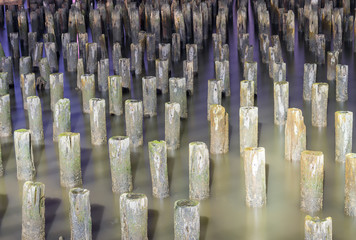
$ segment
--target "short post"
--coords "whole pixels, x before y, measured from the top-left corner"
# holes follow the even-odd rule
[[[265,167],[266,169],[265,162],[265,149],[262,147],[249,147],[244,149],[244,154],[243,158],[244,162],[245,184],[246,194],[246,206],[254,208],[258,208],[266,205],[266,180]]]
[[[156,77],[152,76],[144,76],[146,77],[142,77],[142,82],[143,100],[144,116],[153,117],[157,115],[157,104],[156,81]]]
[[[254,81],[248,80],[244,80],[240,82],[240,107],[250,107],[254,106]]]
[[[168,93],[169,82],[168,77],[169,73],[168,66],[168,62],[169,61],[165,60],[156,59],[155,64],[156,73],[157,85],[157,89],[161,91],[162,94],[164,94]]]
[[[130,141],[130,146],[131,148],[135,148],[143,145],[143,106],[142,101],[130,99],[125,101],[125,117],[126,135],[129,137]]]
[[[89,101],[91,98],[95,98],[95,75],[93,74],[85,74],[81,76],[82,95],[83,111],[85,113],[90,113],[90,110]]]
[[[324,156],[322,152],[316,151],[307,151],[309,150],[301,152],[301,210],[305,212],[312,213],[318,212],[322,209],[323,205],[323,192],[324,170]]]
[[[57,142],[59,134],[66,132],[70,132],[71,130],[71,115],[70,100],[66,98],[65,98],[58,100],[57,103],[56,102],[53,113],[53,141]]]
[[[344,65],[338,64],[336,66],[336,101],[340,102],[344,102],[348,100],[348,65]]]
[[[50,92],[51,106],[51,110],[54,111],[55,104],[56,104],[58,100],[63,98],[64,93],[63,86],[63,73],[52,73],[54,74],[50,74]]]
[[[285,159],[289,161],[300,161],[301,157],[301,153],[306,149],[306,128],[304,123],[304,119],[301,110],[296,108],[289,108],[287,114],[287,119],[285,127]]]
[[[29,128],[32,142],[36,144],[44,141],[43,125],[42,116],[42,110],[40,98],[36,96],[31,96],[27,98],[28,110]]]
[[[59,163],[60,167],[60,183],[61,187],[68,188],[80,187],[82,185],[81,162],[80,134],[81,133],[66,132],[59,134],[58,139]]]
[[[329,87],[328,83],[314,83],[312,87],[312,126],[317,127],[326,127],[327,125],[327,113],[328,97],[328,93]]]
[[[356,173],[356,154],[354,153],[348,153],[347,155],[346,153],[345,172],[345,203],[344,210],[345,214],[352,217],[356,215],[356,177],[355,179]]]
[[[229,61],[225,60],[226,61],[215,61],[215,69],[216,79],[221,79],[222,81],[222,91],[225,95],[226,96],[230,96],[230,76],[229,65]]]
[[[15,130],[14,135],[14,142],[15,154],[17,170],[17,179],[20,181],[30,181],[34,179],[36,172],[33,157],[33,152],[32,148],[30,131],[26,129],[18,129],[20,130]]]
[[[131,84],[130,67],[130,59],[128,58],[120,58],[119,61],[119,76],[123,77],[122,78],[122,87],[130,90],[131,88]]]
[[[117,115],[119,115],[118,116],[123,114],[123,110],[122,93],[122,77],[117,75],[113,75],[115,76],[110,76],[108,77],[109,97],[109,110],[110,114]]]
[[[67,47],[67,68],[68,72],[75,72],[77,71],[78,55],[78,43],[76,42],[72,42],[74,43],[68,43]]]
[[[131,171],[130,152],[130,142],[129,137],[125,136],[114,136],[109,139],[109,150],[110,164],[112,184],[112,192],[117,193],[123,194],[121,193],[131,192],[133,188]]]
[[[22,240],[31,240],[36,239],[41,240],[45,240],[45,186],[42,182],[38,182],[26,181],[23,186],[22,207]]]
[[[305,218],[305,226],[304,224],[305,232],[305,240],[323,239],[324,240],[332,240],[332,218],[330,217],[325,218],[327,219],[321,219],[318,217],[312,217],[308,215]]]
[[[285,81],[280,81],[282,82],[274,82],[274,124],[277,125],[283,125],[286,123],[287,117],[287,113],[289,106],[289,82]]]
[[[338,61],[339,55],[339,51],[336,51],[330,52],[328,50],[327,55],[327,80],[335,80],[336,78],[336,67],[338,63],[339,59]]]
[[[210,120],[210,109],[213,104],[221,105],[222,99],[222,80],[218,79],[209,79],[208,82],[208,89],[207,108],[207,118],[209,122]]]
[[[159,43],[159,59],[162,60],[167,60],[168,62],[168,70],[170,73],[171,65],[171,44],[169,43]]]
[[[165,139],[167,146],[168,149],[174,150],[179,148],[180,144],[180,104],[178,103],[172,102],[168,102],[166,103],[165,104]]]
[[[108,91],[108,78],[110,73],[109,72],[109,59],[107,58],[103,59],[102,58],[99,62],[98,60],[98,87],[99,91],[104,92]]]
[[[2,60],[1,64],[2,66],[2,71],[7,73],[7,80],[8,84],[12,86],[14,85],[13,70],[13,64],[12,57],[3,57]]]
[[[0,96],[0,137],[7,137],[12,136],[12,126],[11,113],[10,96],[11,95],[8,94]]]
[[[71,239],[92,239],[92,225],[90,205],[90,201],[89,197],[90,191],[86,189],[80,188],[72,188],[69,192],[70,214],[71,235]]]
[[[240,153],[242,157],[244,152],[245,148],[252,147],[257,147],[258,145],[258,107],[240,107],[239,114],[240,119],[239,123],[240,129]]]
[[[148,201],[146,195],[138,193],[125,193],[120,196],[120,212],[121,232],[122,240],[139,239],[148,239],[147,236],[148,209]]]
[[[353,112],[349,111],[338,111],[336,112],[335,113],[335,160],[338,162],[345,162],[345,155],[352,152],[352,143],[353,121]]]
[[[185,78],[170,78],[169,81],[170,102],[176,102],[180,104],[180,109],[181,109],[180,113],[180,117],[183,118],[188,118],[187,103],[186,86],[186,82]]]
[[[193,200],[203,200],[208,198],[210,193],[209,186],[210,177],[209,173],[210,171],[209,162],[209,151],[207,145],[203,142],[190,142],[189,145],[189,198]]]
[[[228,113],[226,113],[225,109],[223,106],[214,104],[210,106],[210,153],[213,154],[223,154],[228,152],[229,150],[229,117]]]
[[[167,169],[167,147],[165,141],[150,141],[148,144],[149,158],[150,164],[150,168],[152,183],[152,187],[153,197],[158,198],[165,198],[169,196],[168,172]]]
[[[317,64],[313,63],[314,64],[309,63],[305,63],[304,66],[303,86],[303,99],[306,101],[311,101],[312,97],[312,86],[316,81],[317,68]]]
[[[260,34],[259,38],[260,42],[260,49],[262,60],[263,63],[267,63],[269,62],[269,58],[268,54],[269,52],[270,38],[268,34]]]
[[[99,145],[106,144],[107,140],[106,121],[105,100],[103,99],[97,98],[93,98],[89,100],[90,108],[90,117],[91,139],[91,143],[94,145]]]
[[[174,205],[174,240],[196,239],[200,239],[200,214],[199,216],[200,205],[199,201],[193,200],[177,200]]]

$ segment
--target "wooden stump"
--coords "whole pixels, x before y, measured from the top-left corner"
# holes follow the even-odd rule
[[[239,115],[240,119],[240,153],[243,157],[243,153],[246,147],[257,147],[258,145],[258,107],[240,107]]]
[[[125,101],[125,118],[126,134],[130,139],[130,147],[135,148],[143,145],[143,106],[142,101],[134,100],[130,99]]]
[[[106,119],[105,100],[103,99],[97,98],[93,98],[89,100],[90,108],[90,119],[91,139],[91,143],[94,145],[99,145],[106,144],[107,140]]]
[[[304,224],[305,232],[305,240],[315,240],[319,239],[328,240],[332,240],[332,218],[330,217],[325,218],[327,219],[321,219],[318,217],[312,217],[308,215],[305,218],[305,226]]]
[[[296,108],[289,108],[287,114],[287,119],[285,127],[285,159],[289,161],[300,161],[301,157],[301,153],[306,149],[306,128],[304,123],[304,119],[301,110]]]
[[[43,125],[42,116],[42,110],[40,98],[36,96],[31,96],[27,98],[28,108],[28,112],[29,128],[32,142],[36,144],[41,143],[44,141]]]
[[[287,113],[289,105],[289,82],[285,81],[280,81],[282,82],[274,82],[274,124],[277,125],[285,125],[287,118]]]
[[[174,150],[179,148],[180,144],[180,104],[178,103],[174,103],[169,102],[165,103],[165,139],[167,146],[168,149],[170,149]]]
[[[200,214],[199,216],[200,205],[199,201],[191,200],[177,200],[174,205],[174,240],[183,240],[190,239],[195,240],[199,239],[200,235]]]
[[[352,152],[352,144],[353,122],[353,112],[349,111],[338,111],[336,112],[335,113],[335,160],[338,162],[345,162],[345,155]]]
[[[53,120],[54,118],[53,125],[53,141],[57,142],[59,134],[66,132],[70,132],[71,130],[71,115],[70,100],[66,98],[57,101],[54,108],[53,115]]]
[[[226,113],[225,109],[223,106],[214,104],[210,106],[210,153],[213,154],[223,154],[228,152],[229,150],[229,117],[228,113]]]
[[[329,85],[326,83],[314,83],[312,87],[312,126],[319,127],[326,127],[327,125],[327,115],[328,95]]]
[[[29,181],[33,180],[36,174],[36,172],[33,157],[33,152],[32,148],[30,131],[26,129],[19,129],[14,132],[14,145],[16,162],[17,170],[17,179],[20,181]]]

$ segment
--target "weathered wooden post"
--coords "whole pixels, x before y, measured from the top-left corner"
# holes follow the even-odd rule
[[[50,76],[51,72],[49,63],[47,58],[41,58],[41,59],[39,64],[40,76],[45,83],[45,89],[50,89]]]
[[[268,34],[260,34],[259,38],[260,42],[260,50],[263,64],[264,63],[268,63],[269,61],[268,50],[270,43],[270,39]]]
[[[86,189],[80,188],[73,188],[69,190],[70,213],[71,237],[71,239],[92,239],[92,223],[91,216],[90,201],[89,197],[90,191]]]
[[[85,74],[84,69],[84,67],[83,58],[79,58],[77,64],[77,75],[76,73],[77,79],[77,88],[80,89],[82,88],[81,83],[81,76]]]
[[[146,36],[146,45],[147,51],[146,49],[147,59],[149,61],[154,61],[156,58],[156,53],[155,38],[155,34],[153,33],[147,33]]]
[[[168,149],[174,150],[179,148],[180,144],[180,104],[178,103],[172,102],[168,102],[166,103],[165,104],[165,139],[167,146]]]
[[[63,98],[64,91],[63,88],[63,73],[52,73],[54,74],[50,74],[50,94],[51,106],[51,110],[54,111],[55,104],[56,104],[58,100]]]
[[[81,162],[80,134],[81,133],[66,132],[62,132],[58,137],[59,164],[60,166],[60,181],[61,187],[68,188],[79,187],[82,185]]]
[[[105,101],[104,99],[97,98],[93,98],[89,100],[90,108],[90,117],[91,139],[91,143],[94,145],[99,145],[106,144],[107,140],[106,120]]]
[[[239,123],[240,127],[240,153],[243,157],[243,153],[246,147],[257,147],[258,145],[258,107],[240,107],[239,114],[240,119]]]
[[[192,25],[193,23],[193,30],[194,44],[198,44],[197,45],[198,48],[202,48],[203,36],[203,21],[202,14],[200,6],[194,6],[193,4],[193,15],[192,13],[193,20]]]
[[[98,60],[98,87],[99,91],[104,92],[108,91],[108,85],[109,69],[109,59],[107,58],[103,59],[102,58],[99,62]]]
[[[338,65],[339,51],[337,51],[329,52],[328,50],[327,55],[327,80],[335,80],[336,78],[336,66]]]
[[[155,65],[156,73],[157,85],[157,89],[161,91],[162,94],[164,94],[168,93],[169,85],[169,80],[168,78],[169,74],[168,65],[168,60],[164,60],[156,59]]]
[[[184,60],[183,63],[183,76],[185,77],[186,81],[187,89],[187,93],[188,91],[190,95],[193,95],[194,91],[194,71],[193,62],[191,61]]]
[[[85,74],[81,76],[82,95],[83,111],[85,113],[90,113],[90,108],[89,101],[91,98],[95,98],[95,75],[93,74]]]
[[[86,62],[85,60],[86,66],[86,72],[90,74],[93,74],[97,72],[98,53],[97,52],[98,47],[96,42],[92,42],[94,43],[86,43]]]
[[[352,152],[352,143],[353,121],[353,112],[349,111],[338,111],[336,112],[335,113],[335,160],[338,162],[345,162],[345,155]]]
[[[147,239],[147,232],[148,210],[148,201],[146,195],[138,193],[125,193],[120,196],[120,212],[121,232],[122,240],[139,239]]]
[[[10,96],[11,95],[8,94],[0,96],[0,137],[7,137],[12,136],[12,128],[11,113]]]
[[[312,98],[312,86],[316,81],[317,68],[317,64],[304,63],[304,67],[303,86],[303,99],[306,101],[310,101]]]
[[[317,34],[316,37],[316,62],[319,64],[324,64],[325,62],[325,48],[326,50],[325,41],[325,35],[323,34]]]
[[[161,39],[160,15],[160,11],[157,9],[152,9],[150,18],[151,22],[151,32],[154,33],[155,37],[155,45],[157,49],[159,43]]]
[[[172,36],[172,60],[173,62],[177,62],[180,61],[181,55],[181,41],[180,34],[178,33],[173,33]]]
[[[244,73],[243,75],[245,80],[255,81],[254,82],[254,93],[257,94],[257,62],[245,62],[244,65]]]
[[[165,141],[150,141],[148,144],[150,167],[152,183],[152,187],[153,197],[158,198],[165,198],[169,196],[168,172],[167,169],[167,147]]]
[[[119,115],[118,116],[123,114],[123,110],[122,93],[122,77],[117,75],[113,75],[115,76],[109,76],[108,78],[109,98],[109,110],[110,114],[117,115]]]
[[[169,43],[159,43],[159,59],[162,60],[167,60],[168,62],[168,70],[170,73],[171,65],[171,44]]]
[[[244,80],[240,82],[240,107],[250,107],[254,106],[254,81],[248,80]]]
[[[131,88],[131,84],[130,67],[130,59],[128,58],[120,58],[119,61],[119,76],[123,77],[122,78],[122,87],[130,90]]]
[[[223,154],[228,152],[229,150],[229,116],[226,112],[224,107],[220,105],[215,104],[210,106],[210,153],[213,154]]]
[[[33,152],[32,148],[30,131],[26,129],[19,129],[14,131],[14,142],[15,154],[17,170],[17,179],[20,181],[29,181],[33,180],[36,174],[33,157]]]
[[[143,100],[144,116],[152,117],[157,115],[157,103],[156,84],[156,77],[152,76],[145,76],[147,77],[142,77],[142,82]]]
[[[286,35],[287,51],[292,52],[294,51],[295,30],[295,23],[294,18],[295,20],[294,12],[291,10],[289,10],[287,14],[286,29],[287,27]]]
[[[63,99],[59,99],[55,105],[53,112],[53,141],[57,142],[59,134],[66,132],[70,132],[71,130],[71,115],[70,100],[66,98],[61,98]]]
[[[326,127],[327,125],[327,115],[328,95],[329,85],[326,83],[314,83],[312,86],[312,126],[319,127]]]
[[[301,110],[296,108],[289,108],[287,114],[287,119],[285,127],[285,159],[289,161],[300,161],[301,157],[301,153],[306,149],[306,128],[304,123],[304,119]]]
[[[221,34],[215,33],[213,33],[212,36],[213,49],[214,57],[214,61],[218,61],[220,59],[220,55],[219,46],[223,45],[222,44],[222,39]]]
[[[71,42],[70,39],[70,34],[69,32],[67,33],[62,33],[61,36],[62,50],[63,60],[67,60],[68,54],[68,50],[67,45]]]
[[[35,96],[31,96],[27,98],[28,110],[29,128],[32,142],[36,144],[39,143],[43,142],[44,138],[43,130],[42,111],[41,102],[39,97]]]
[[[306,150],[301,153],[301,210],[305,212],[312,213],[317,212],[321,210],[323,206],[323,192],[324,170],[324,156],[322,152],[316,151],[310,151]]]
[[[336,101],[340,102],[344,102],[348,100],[348,65],[344,65],[338,64],[336,66]]]
[[[117,136],[109,138],[109,152],[111,173],[112,185],[112,192],[117,193],[123,194],[121,193],[131,192],[133,187],[132,180],[131,170],[130,153],[130,142],[129,137],[123,136]]]
[[[230,76],[229,65],[229,61],[225,60],[226,61],[215,61],[215,69],[216,79],[221,79],[222,81],[222,91],[225,95],[226,96],[230,96]]]
[[[9,93],[9,85],[7,77],[8,73],[6,72],[0,72],[0,95],[4,95]]]
[[[35,82],[36,82],[35,75],[34,73],[27,73],[29,74],[22,75],[21,79],[22,85],[23,106],[26,110],[28,109],[27,100],[28,97],[30,96],[34,96],[36,95],[36,91]]]
[[[327,219],[321,219],[318,217],[312,217],[308,215],[305,218],[305,226],[304,224],[305,232],[305,240],[323,239],[324,240],[332,240],[332,218],[330,217],[325,218]]]
[[[186,60],[189,61],[193,61],[194,66],[193,67],[194,69],[194,73],[197,73],[198,71],[198,55],[197,44],[186,44]]]
[[[7,73],[7,80],[9,85],[12,86],[14,85],[13,70],[13,64],[12,57],[3,57],[1,61],[1,63],[2,71]]]
[[[78,43],[74,42],[70,43],[68,43],[66,47],[67,49],[67,68],[68,72],[75,72],[77,71],[78,57]]]
[[[346,153],[345,172],[345,202],[344,211],[346,215],[351,216],[355,216],[356,214],[356,177],[355,179],[356,173],[356,154],[354,153],[348,153],[347,155]]]
[[[185,78],[170,78],[169,81],[170,102],[176,102],[180,104],[180,109],[181,109],[180,113],[180,117],[183,118],[187,118],[188,116],[187,103],[186,86],[186,82]]]
[[[52,73],[54,72],[58,72],[58,64],[57,53],[56,46],[54,42],[48,42],[44,44],[45,46],[46,57],[47,57],[50,68]]]
[[[215,104],[220,105],[221,105],[222,97],[222,80],[218,79],[209,79],[208,82],[208,89],[207,108],[207,118],[209,122],[210,120],[210,107]]]
[[[266,169],[265,162],[265,149],[262,147],[248,147],[244,149],[243,161],[244,160],[245,185],[246,193],[246,205],[253,208],[258,208],[266,205],[266,180],[265,167]]]
[[[210,190],[209,189],[209,185],[210,177],[209,173],[210,169],[209,164],[209,151],[207,145],[203,142],[190,142],[189,145],[189,198],[193,200],[203,200],[208,198]]]
[[[130,46],[131,52],[131,63],[130,68],[131,66],[131,71],[134,71],[136,75],[140,75],[142,72],[142,51],[141,44],[137,43],[138,44],[133,44],[133,42]]]
[[[280,81],[282,82],[274,82],[274,124],[277,125],[283,125],[286,123],[287,117],[287,113],[289,106],[289,82],[285,81]]]
[[[177,200],[174,205],[174,240],[196,239],[200,239],[200,214],[199,216],[200,205],[199,201],[193,200]]]
[[[273,62],[273,81],[276,82],[286,81],[286,63],[284,62]]]
[[[41,240],[45,240],[45,185],[40,182],[36,182],[28,181],[23,184],[22,207],[22,240],[31,240],[36,239]]]
[[[12,56],[16,62],[17,62],[20,56],[19,47],[19,36],[17,32],[16,33],[14,32],[15,33],[10,33],[9,38],[10,36],[10,44]]]
[[[141,146],[143,143],[143,106],[142,101],[130,99],[125,101],[125,117],[126,135],[129,137],[130,141],[130,146],[131,148],[135,148]]]

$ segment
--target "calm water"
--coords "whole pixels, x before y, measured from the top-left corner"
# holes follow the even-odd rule
[[[250,209],[245,206],[245,197],[243,163],[239,153],[239,83],[243,78],[243,69],[238,60],[237,51],[237,34],[235,13],[229,28],[231,96],[223,99],[223,104],[230,116],[230,153],[219,156],[211,156],[211,199],[201,202],[201,239],[292,239],[302,239],[304,235],[304,214],[299,210],[300,194],[300,165],[284,161],[284,129],[273,125],[273,82],[268,76],[268,66],[261,62],[258,47],[257,36],[252,20],[253,16],[250,7],[249,16],[250,43],[254,45],[254,58],[258,63],[258,90],[257,105],[259,109],[259,145],[266,149],[267,176],[267,207],[257,210]],[[170,100],[168,95],[158,95],[158,117],[144,119],[144,146],[131,154],[134,192],[147,194],[149,211],[148,230],[149,239],[165,240],[173,238],[173,208],[175,200],[188,198],[188,144],[193,141],[202,141],[209,144],[209,125],[206,119],[207,85],[208,79],[214,78],[214,69],[212,45],[208,40],[199,56],[199,75],[195,78],[194,95],[188,98],[188,109],[189,119],[181,121],[181,149],[168,154],[168,168],[171,196],[165,200],[152,199],[150,173],[147,146],[147,141],[164,139],[164,103]],[[314,61],[312,56],[304,45],[303,37],[296,32],[295,53],[288,53],[282,43],[284,61],[287,65],[287,79],[290,84],[290,107],[302,108],[307,128],[307,148],[324,152],[325,165],[324,208],[317,215],[321,217],[331,216],[333,220],[333,239],[353,239],[356,234],[356,221],[344,215],[344,165],[334,162],[334,112],[338,110],[349,110],[356,113],[354,70],[355,63],[352,46],[345,46],[341,58],[341,63],[349,65],[349,101],[343,104],[335,103],[335,82],[329,82],[328,127],[319,129],[311,126],[311,104],[302,100],[303,64]],[[120,229],[118,197],[111,192],[111,179],[107,145],[100,147],[91,147],[89,115],[83,114],[81,107],[81,93],[75,89],[77,76],[65,72],[64,96],[71,100],[72,131],[81,133],[81,144],[83,187],[90,190],[93,228],[93,239],[121,239]],[[46,231],[47,239],[70,238],[67,190],[61,189],[59,181],[59,169],[57,145],[52,142],[52,116],[49,99],[49,91],[38,92],[42,102],[45,145],[33,148],[37,171],[36,181],[44,182],[46,189]],[[0,240],[21,239],[21,195],[22,187],[16,178],[16,164],[12,138],[2,140],[2,157],[5,168],[5,176],[0,179]],[[13,129],[28,128],[27,114],[23,109],[17,69],[15,75],[15,88],[11,90],[11,96]],[[107,114],[107,123],[108,137],[125,134],[124,116],[111,116]],[[124,94],[124,99],[142,99],[141,76],[133,76],[133,90]],[[318,82],[326,82],[326,66],[318,66]],[[172,76],[182,76],[182,63],[172,66]],[[0,32],[1,41],[8,56],[9,52],[5,30]],[[155,70],[153,64],[145,62],[145,75],[154,75]],[[97,97],[108,99],[107,95],[97,92]],[[64,62],[60,59],[60,72],[64,71]],[[128,50],[123,49],[127,57]]]

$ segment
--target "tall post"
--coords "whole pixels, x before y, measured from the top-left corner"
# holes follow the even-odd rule
[[[169,196],[168,172],[167,169],[167,149],[165,141],[150,141],[148,144],[150,167],[152,183],[152,190],[154,198],[165,198]]]
[[[164,94],[168,93],[169,82],[168,78],[169,74],[168,67],[168,62],[169,61],[165,60],[156,59],[155,64],[156,73],[157,85],[157,89],[161,91],[162,94]]]
[[[109,98],[109,110],[110,114],[117,115],[119,115],[118,116],[123,114],[123,110],[122,93],[122,77],[117,75],[113,75],[115,76],[109,76],[108,78]]]
[[[274,82],[274,124],[277,125],[283,125],[286,123],[287,117],[287,113],[289,105],[289,82],[285,81],[280,81],[282,82]]]
[[[328,95],[328,91],[329,87],[328,83],[314,83],[312,87],[312,126],[319,127],[326,127],[327,125],[327,115]]]
[[[257,62],[245,62],[244,65],[244,73],[243,71],[244,78],[245,80],[249,80],[254,82],[254,93],[257,94]]]
[[[91,143],[94,145],[99,145],[106,144],[107,140],[106,119],[105,100],[103,99],[97,98],[93,98],[89,100],[90,108],[90,117],[91,139]]]
[[[287,114],[287,119],[285,127],[285,159],[289,161],[300,161],[301,154],[306,148],[306,128],[304,123],[304,119],[301,110],[296,108],[289,108]]]
[[[40,98],[36,96],[31,96],[27,98],[28,107],[28,111],[29,127],[31,135],[31,139],[33,143],[40,143],[44,141],[43,125],[42,116],[42,110]]]
[[[55,104],[56,104],[58,100],[63,98],[64,93],[63,86],[63,73],[52,73],[54,74],[50,74],[50,88],[51,106],[51,110],[54,111]]]
[[[318,217],[312,217],[308,215],[305,218],[305,222],[304,226],[305,230],[305,240],[323,239],[324,240],[332,240],[332,218],[330,217],[325,218],[327,219],[321,219]]]
[[[244,80],[240,82],[240,107],[250,107],[254,106],[254,81],[248,80]]]
[[[73,43],[68,43],[66,47],[67,49],[67,68],[68,72],[73,72],[77,71],[78,55],[78,43],[76,42],[71,42]]]
[[[66,132],[70,132],[71,130],[71,115],[70,100],[66,98],[58,100],[58,101],[55,105],[54,111],[53,114],[53,141],[57,142],[59,134]]]
[[[339,59],[338,61],[339,55],[339,51],[335,51],[331,52],[328,51],[327,54],[327,80],[335,80],[336,76],[336,67],[338,63]]]
[[[170,102],[176,102],[180,104],[180,109],[181,109],[180,113],[180,117],[183,118],[188,118],[187,103],[186,86],[186,82],[185,78],[170,78],[169,81]]]
[[[156,81],[156,77],[152,76],[144,76],[146,77],[142,77],[142,82],[143,100],[144,116],[152,117],[157,115],[157,106]]]
[[[123,77],[122,78],[122,87],[130,90],[131,88],[131,83],[130,66],[130,59],[128,58],[123,58],[119,59],[119,76]]]
[[[109,69],[109,59],[107,58],[103,59],[102,58],[99,62],[98,60],[98,87],[99,91],[104,92],[108,91],[108,85]]]
[[[223,106],[214,104],[215,105],[211,105],[210,110],[210,153],[213,154],[223,154],[228,152],[229,150],[229,117],[228,113],[226,113],[225,109]]]
[[[34,179],[36,172],[33,157],[33,153],[31,141],[30,131],[26,129],[18,129],[20,130],[15,130],[14,135],[14,142],[15,154],[17,170],[17,179],[20,181],[30,181]]]
[[[4,95],[9,93],[9,87],[8,76],[7,78],[8,74],[7,72],[0,72],[0,95]]]
[[[348,65],[344,65],[338,64],[336,66],[336,101],[340,102],[344,102],[348,100]]]
[[[229,61],[225,60],[226,61],[215,61],[215,67],[216,79],[218,79],[222,80],[222,90],[225,95],[226,96],[230,96],[230,80]]]
[[[200,239],[200,214],[199,216],[200,205],[199,201],[193,200],[177,200],[174,205],[174,240],[196,239]]]
[[[81,76],[82,96],[83,112],[86,113],[90,113],[90,110],[89,101],[91,98],[95,98],[95,75],[93,74],[86,74]]]
[[[8,94],[0,96],[0,137],[7,137],[12,136],[12,126],[11,113],[10,96],[11,95]]]
[[[49,63],[47,58],[41,58],[39,65],[40,75],[42,79],[46,84],[45,85],[45,89],[50,89],[50,76],[51,72]]]
[[[165,103],[165,139],[167,146],[168,149],[170,149],[174,150],[179,148],[180,144],[180,104],[178,103],[172,102],[169,102]]]
[[[338,162],[345,162],[345,155],[352,152],[352,144],[353,122],[353,112],[349,111],[338,111],[336,112],[335,113],[335,160]]]
[[[303,99],[306,101],[311,101],[312,97],[312,86],[316,81],[317,68],[317,64],[313,63],[314,64],[306,63],[304,65],[303,88]]]
[[[194,91],[194,75],[193,66],[193,62],[191,61],[184,60],[183,63],[183,76],[184,76],[186,80],[187,92],[189,92],[190,95],[193,95]]]
[[[58,64],[57,53],[56,46],[54,42],[48,42],[44,44],[45,46],[46,57],[47,57],[50,68],[52,73],[54,72],[58,72]]]
[[[125,101],[125,117],[126,135],[129,137],[130,141],[130,147],[135,148],[141,146],[143,143],[143,106],[142,101],[130,99]]]
[[[85,74],[84,69],[84,67],[83,58],[79,58],[77,64],[77,75],[76,73],[77,81],[77,88],[80,90],[82,88],[81,83],[81,76]]]
[[[210,173],[209,158],[209,151],[207,145],[203,142],[190,142],[189,145],[189,198],[193,200],[203,200],[209,198],[209,184],[210,178],[209,171]]]
[[[346,215],[351,216],[356,216],[356,154],[354,153],[348,153],[347,155],[346,153],[345,172],[345,202],[344,211]]]
[[[222,80],[218,79],[209,79],[208,82],[208,88],[207,107],[207,118],[209,122],[210,120],[210,109],[213,104],[221,105],[222,97]]]
[[[258,107],[240,107],[239,115],[240,119],[240,153],[243,157],[243,153],[246,147],[257,147],[258,145]]]
[[[30,96],[34,96],[36,95],[36,91],[35,82],[36,82],[35,75],[34,73],[30,73],[28,74],[22,75],[21,79],[22,85],[23,106],[26,110],[28,109],[27,102],[27,98]]]

